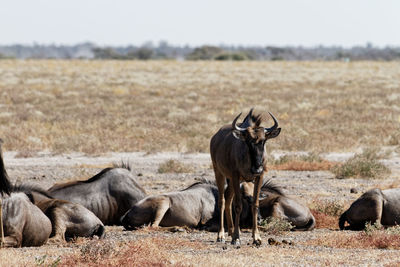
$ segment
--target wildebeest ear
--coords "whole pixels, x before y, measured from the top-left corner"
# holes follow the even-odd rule
[[[235,138],[241,140],[245,140],[244,132],[239,131],[237,130],[233,130],[232,133]]]
[[[272,132],[267,132],[266,135],[266,139],[269,139],[277,137],[280,133],[281,132],[281,128],[278,128],[271,131]]]

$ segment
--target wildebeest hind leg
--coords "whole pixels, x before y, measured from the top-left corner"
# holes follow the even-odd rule
[[[224,192],[225,190],[225,177],[214,167],[215,177],[218,189],[218,206],[220,214],[219,215],[219,228],[218,233],[217,242],[225,242],[224,227],[224,220],[225,200]]]
[[[154,221],[151,226],[154,227],[158,227],[165,214],[168,210],[170,207],[170,203],[169,198],[164,197],[161,199],[157,200],[157,207],[155,213]]]

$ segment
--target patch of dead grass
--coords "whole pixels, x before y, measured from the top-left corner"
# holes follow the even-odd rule
[[[320,246],[336,248],[359,249],[400,249],[400,235],[394,234],[389,233],[384,230],[379,230],[372,233],[360,232],[353,232],[345,235],[341,232],[336,232],[328,233],[323,237],[318,238],[309,240],[303,243],[304,245]]]
[[[192,242],[188,240],[177,238],[150,237],[139,240],[126,243],[109,241],[91,241],[82,246],[79,253],[62,258],[58,266],[143,266],[185,266],[179,262],[182,260],[173,256],[173,251],[180,248],[191,249],[204,249],[205,247],[202,243],[196,242]]]
[[[193,167],[189,165],[183,163],[177,160],[171,159],[160,164],[158,169],[158,173],[189,173],[193,171]]]
[[[123,61],[35,60],[1,60],[0,65],[0,126],[0,136],[5,140],[5,149],[9,151],[48,151],[62,153],[75,151],[90,154],[97,154],[113,151],[151,151],[208,152],[210,137],[223,125],[231,123],[236,114],[247,111],[254,106],[259,112],[271,111],[278,119],[283,131],[278,138],[268,143],[268,149],[278,149],[296,151],[325,151],[349,150],[362,146],[393,145],[398,143],[398,132],[400,111],[396,108],[399,100],[389,96],[398,94],[397,82],[400,76],[395,62],[353,62],[349,64],[340,62],[226,62]],[[377,78],[371,79],[371,70]],[[267,121],[264,126],[269,126],[272,121]],[[259,96],[255,102],[254,96]]]
[[[329,170],[337,164],[336,162],[331,162],[323,159],[319,154],[313,153],[308,153],[305,155],[284,155],[277,159],[270,156],[268,160],[269,168],[275,170],[283,170],[304,171]]]
[[[338,225],[338,221],[339,217],[344,211],[343,204],[333,200],[326,200],[314,199],[310,205],[310,209],[312,213],[316,220],[316,228],[339,229]]]

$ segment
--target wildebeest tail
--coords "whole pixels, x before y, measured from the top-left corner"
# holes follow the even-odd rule
[[[3,193],[10,194],[11,189],[11,185],[9,181],[8,175],[5,168],[3,159],[2,148],[2,144],[3,142],[1,138],[0,141],[0,195],[5,194]]]
[[[309,231],[310,230],[314,229],[316,224],[316,221],[314,217],[315,216],[311,216],[310,220],[308,222],[305,226],[305,230]]]
[[[339,221],[339,226],[340,230],[343,230],[345,227],[345,223],[347,220],[347,211],[346,211],[340,216]]]
[[[98,236],[99,238],[100,239],[101,239],[105,237],[105,228],[104,226],[99,224],[97,228],[93,233],[92,236]]]

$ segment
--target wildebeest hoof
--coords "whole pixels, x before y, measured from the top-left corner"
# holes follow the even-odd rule
[[[260,239],[255,240],[253,241],[253,245],[257,246],[257,247],[261,246],[262,242]]]
[[[172,232],[184,232],[187,230],[182,227],[178,227],[176,226],[174,227],[169,228],[169,231]]]
[[[232,239],[231,244],[236,248],[240,248],[241,244],[240,246],[240,239]]]
[[[218,243],[225,243],[225,239],[223,238],[218,237],[217,240]]]

